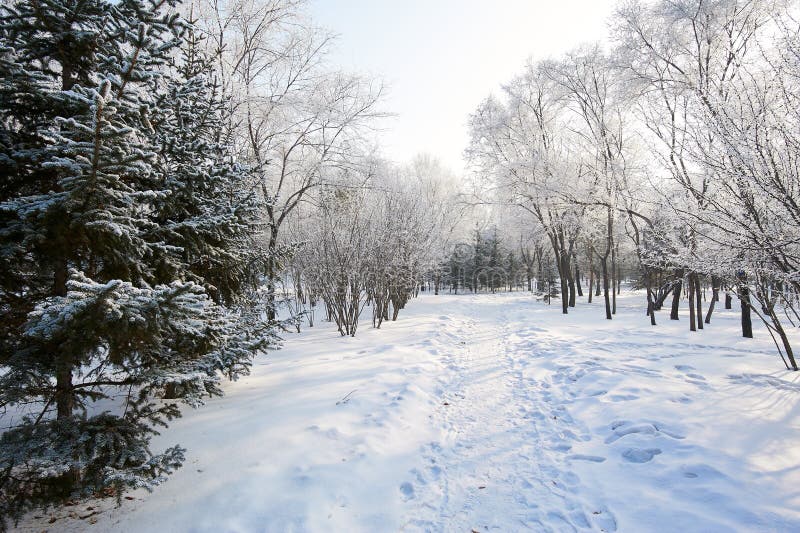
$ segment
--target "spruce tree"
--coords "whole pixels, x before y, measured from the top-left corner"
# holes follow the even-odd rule
[[[148,444],[157,427],[180,415],[177,402],[160,400],[166,395],[196,406],[208,395],[220,394],[219,373],[234,378],[248,371],[252,356],[275,340],[271,324],[262,321],[265,311],[250,302],[264,258],[253,255],[257,199],[249,185],[248,171],[233,160],[220,132],[225,131],[226,105],[213,80],[213,68],[188,23],[175,14],[174,1],[23,0],[0,8],[0,169],[4,177],[0,192],[0,413],[5,431],[0,437],[0,517],[17,517],[28,509],[75,497],[121,493],[128,488],[152,487],[182,463],[184,450],[178,445],[155,454]]]

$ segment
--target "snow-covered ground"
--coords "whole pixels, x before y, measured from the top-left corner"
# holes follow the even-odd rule
[[[117,509],[110,501],[68,507],[21,523],[22,530],[150,532],[431,531],[800,531],[800,375],[784,371],[765,330],[757,327],[755,340],[740,339],[737,311],[718,310],[704,333],[689,333],[685,311],[680,322],[670,322],[666,311],[658,315],[659,325],[652,328],[642,312],[642,294],[623,294],[615,320],[605,321],[601,303],[581,304],[567,316],[524,293],[488,295],[425,295],[411,302],[398,321],[374,330],[364,325],[356,338],[340,338],[330,323],[287,337],[285,348],[257,361],[250,377],[227,386],[227,395],[175,422],[156,442],[156,448],[178,443],[188,448],[186,465],[153,493],[135,493]]]

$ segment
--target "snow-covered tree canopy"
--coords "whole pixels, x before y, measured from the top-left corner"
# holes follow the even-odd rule
[[[252,299],[266,253],[253,253],[263,201],[252,187],[251,175],[220,136],[229,121],[228,103],[214,79],[214,68],[190,22],[174,14],[176,2],[47,0],[9,3],[0,8],[0,156],[4,176],[0,209],[0,252],[3,258],[0,279],[0,366],[0,404],[5,425],[0,452],[0,517],[14,517],[29,507],[68,497],[152,486],[182,462],[183,450],[178,446],[154,454],[148,446],[155,427],[180,414],[174,401],[159,401],[165,396],[197,406],[205,396],[220,394],[220,373],[234,378],[248,371],[252,356],[275,340],[270,324],[253,320],[261,315]]]
[[[599,262],[606,303],[606,318],[615,314],[614,286],[620,254],[632,254],[639,266],[641,285],[647,287],[651,321],[669,293],[674,293],[672,319],[677,319],[677,303],[685,285],[689,289],[691,330],[701,329],[711,316],[713,305],[703,321],[700,289],[708,280],[716,295],[725,286],[743,299],[743,335],[751,335],[749,314],[752,309],[764,319],[791,367],[797,368],[777,307],[793,307],[799,287],[797,281],[798,235],[796,155],[797,151],[797,15],[794,4],[759,0],[722,0],[714,2],[633,1],[620,6],[612,20],[612,45],[605,51],[598,45],[584,46],[558,59],[530,63],[522,74],[504,86],[503,98],[489,97],[470,118],[471,142],[467,152],[477,174],[493,184],[479,195],[480,200],[498,205],[513,205],[534,218],[536,226],[548,237],[561,279],[563,313],[575,304],[575,262],[588,264],[590,271]]]

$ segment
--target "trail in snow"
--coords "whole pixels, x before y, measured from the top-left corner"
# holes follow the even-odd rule
[[[701,334],[686,332],[686,321],[672,322],[659,314],[659,326],[651,329],[641,309],[642,295],[622,294],[615,321],[604,321],[601,304],[581,304],[567,316],[524,293],[488,295],[426,295],[412,302],[399,320],[376,330],[363,327],[357,338],[340,338],[330,323],[288,337],[285,348],[256,361],[251,377],[227,385],[225,396],[196,411],[189,410],[153,443],[156,449],[178,443],[188,448],[187,464],[153,493],[135,492],[118,508],[108,499],[33,515],[21,524],[20,531],[224,532],[411,531],[800,531],[800,408],[800,375],[782,371],[765,331],[756,331],[756,340],[739,339],[737,311],[717,310],[711,325]]]
[[[800,455],[795,444],[800,433],[800,380],[796,374],[782,371],[763,332],[759,342],[739,338],[737,310],[718,312],[703,334],[685,332],[685,322],[661,321],[656,329],[642,324],[639,306],[631,295],[623,295],[616,321],[604,321],[599,306],[574,308],[568,317],[529,298],[509,294],[466,299],[454,308],[454,341],[464,347],[446,358],[455,373],[443,386],[448,405],[439,408],[437,424],[444,428],[444,435],[424,448],[423,466],[413,469],[410,485],[419,496],[417,508],[409,515],[409,528],[437,531],[672,531],[800,531],[800,493],[792,488],[800,479]],[[761,368],[761,372],[738,371],[745,368]]]
[[[528,346],[520,350],[518,336],[511,331],[509,313],[503,306],[499,306],[497,315],[480,318],[465,308],[464,313],[473,316],[451,323],[454,344],[463,348],[446,357],[447,366],[454,371],[452,381],[444,384],[444,398],[441,423],[445,432],[440,440],[429,444],[424,452],[426,467],[412,470],[411,487],[420,486],[420,508],[412,513],[411,528],[439,531],[500,530],[572,531],[587,528],[604,531],[616,531],[616,523],[612,513],[599,501],[581,497],[581,479],[557,460],[571,450],[571,441],[590,438],[546,388],[533,395],[523,370],[532,356]]]

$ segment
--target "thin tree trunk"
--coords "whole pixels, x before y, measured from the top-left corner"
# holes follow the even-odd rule
[[[742,335],[746,338],[753,338],[752,325],[751,311],[750,307],[749,288],[744,282],[739,289],[739,296],[741,304],[741,315]]]
[[[657,297],[654,303],[655,310],[661,310],[664,302],[669,295],[671,291],[670,289],[666,288],[666,285],[659,288]]]
[[[59,358],[56,376],[56,386],[55,399],[57,411],[57,418],[62,419],[71,417],[74,409],[74,401],[72,375],[72,365],[62,358],[65,354],[61,354],[61,358]],[[65,259],[57,264],[53,278],[53,295],[63,297],[67,295],[68,264]]]
[[[600,296],[601,294],[601,288],[600,277],[602,276],[596,275],[595,277],[596,281],[595,286],[596,284],[595,291],[595,296]]]
[[[696,272],[694,275],[693,273],[694,279],[695,296],[696,300],[695,302],[696,306],[696,319],[697,329],[703,329],[702,299],[701,283],[699,275]]]
[[[569,300],[569,307],[575,307],[576,303],[576,285],[575,278],[573,277],[571,269],[569,269],[569,266],[565,266],[568,273],[568,278]]]
[[[603,292],[605,305],[606,317],[610,321],[612,318],[609,290],[609,283],[608,260],[607,255],[602,258],[601,263],[603,278]]]
[[[782,344],[792,370],[798,371],[798,366],[793,353],[793,350],[787,335],[780,321],[774,311],[774,303],[767,308],[769,309],[768,313],[773,323],[775,329],[781,339]]]
[[[564,272],[564,268],[563,257],[559,262],[559,267],[560,285],[562,305],[562,314],[568,314],[569,296],[569,291],[567,277],[568,279],[568,274]]]
[[[278,236],[277,229],[273,223],[271,225],[270,237],[268,243],[268,247],[267,270],[266,274],[267,280],[267,319],[271,322],[276,319],[276,295],[275,295],[277,280],[277,265],[276,261],[277,247],[277,238]]]
[[[679,320],[679,310],[680,300],[682,292],[682,281],[683,271],[679,269],[676,273],[678,279],[674,286],[673,291],[673,298],[671,306],[670,320]]]
[[[646,284],[647,300],[647,314],[650,317],[651,325],[656,326],[655,312],[655,308],[653,299],[652,284],[652,277],[650,272],[646,272],[645,275]]]
[[[719,280],[716,276],[712,276],[712,298],[705,319],[705,324],[710,324],[712,314],[715,308],[716,303],[719,299]]]
[[[695,316],[696,313],[695,300],[694,275],[690,273],[687,279],[687,285],[688,299],[689,311],[690,331],[697,331]]]
[[[612,310],[612,314],[616,314],[616,305],[617,283],[618,268],[617,267],[617,259],[616,246],[612,246],[611,251],[611,270]],[[609,227],[609,233],[611,230]]]
[[[593,248],[589,247],[588,255],[589,261],[589,273],[588,296],[588,303],[592,303],[593,291],[593,286],[595,279],[594,273],[593,256]]]

